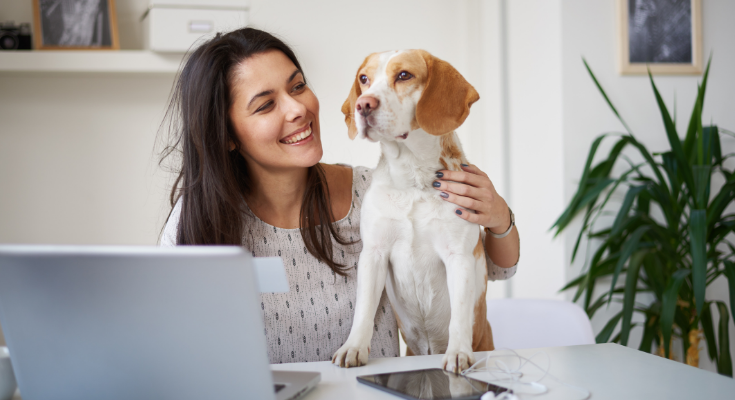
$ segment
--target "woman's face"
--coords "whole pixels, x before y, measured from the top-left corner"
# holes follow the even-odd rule
[[[273,50],[248,58],[236,67],[231,89],[233,101],[229,114],[231,122],[240,145],[240,152],[252,168],[261,168],[270,170],[312,166],[319,162],[323,153],[320,139],[319,120],[319,104],[315,95],[305,83],[303,75],[286,55],[279,51]]]

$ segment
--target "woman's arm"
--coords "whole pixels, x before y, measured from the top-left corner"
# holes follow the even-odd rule
[[[508,268],[516,265],[519,259],[520,251],[519,233],[514,223],[510,231],[504,238],[496,238],[489,234],[486,234],[485,241],[485,245],[486,253],[491,260],[498,266],[504,268]],[[508,221],[505,230],[497,229],[489,229],[492,233],[499,234],[504,234],[510,224],[510,211],[508,211]]]

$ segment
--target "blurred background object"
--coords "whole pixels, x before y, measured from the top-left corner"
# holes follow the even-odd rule
[[[703,70],[702,37],[702,0],[618,0],[618,32],[619,66],[621,74],[646,74],[649,67],[653,73],[674,74],[701,74]]]
[[[34,0],[35,49],[42,50],[72,50],[85,49],[114,50],[119,49],[119,45],[115,4],[114,0]]]
[[[14,372],[11,364],[10,355],[7,347],[0,346],[0,400],[10,400],[16,391],[17,384]]]
[[[18,26],[17,27],[13,21],[10,22],[0,23],[0,50],[30,50],[32,37],[29,23],[23,23]]]
[[[142,23],[144,48],[160,52],[174,52],[185,53],[197,43],[209,38],[217,32],[226,32],[247,25],[247,2],[242,0],[150,0],[149,6],[141,18]]]
[[[556,300],[524,299],[496,299],[487,301],[487,316],[492,328],[494,347],[498,349],[522,349],[546,347],[583,345],[594,344],[595,340],[589,319],[583,309],[577,305],[566,301]]]

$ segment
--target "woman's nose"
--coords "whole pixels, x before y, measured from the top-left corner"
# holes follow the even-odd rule
[[[301,117],[303,117],[306,115],[307,109],[305,105],[297,99],[291,96],[287,96],[287,99],[284,104],[286,105],[286,119],[289,121],[294,121]]]

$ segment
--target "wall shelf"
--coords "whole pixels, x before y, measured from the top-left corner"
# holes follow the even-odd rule
[[[176,74],[184,54],[162,54],[144,50],[93,50],[91,51],[0,51],[0,74],[5,73],[124,73],[159,73]]]

